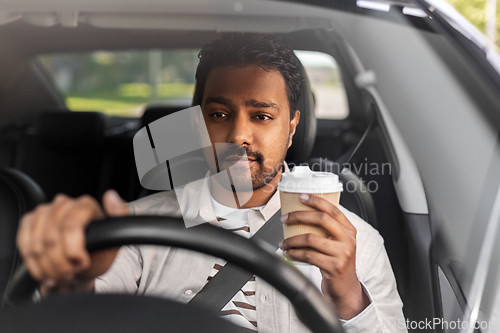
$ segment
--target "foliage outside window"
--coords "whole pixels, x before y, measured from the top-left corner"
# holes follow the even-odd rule
[[[454,6],[456,10],[460,13],[480,30],[481,32],[486,33],[486,14],[487,0],[447,0],[445,1]],[[498,1],[496,7],[496,18],[497,16],[496,25],[497,28],[496,33],[495,43],[498,49],[500,49],[500,1]]]

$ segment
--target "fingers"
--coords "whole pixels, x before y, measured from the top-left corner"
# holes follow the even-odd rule
[[[308,233],[291,237],[284,240],[281,245],[280,248],[285,251],[296,249],[312,249],[323,254],[336,257],[342,255],[346,255],[350,256],[355,249],[355,243],[354,245],[354,249],[350,248],[346,248],[345,244],[341,242],[313,234]]]
[[[33,234],[42,236],[40,237],[35,237],[34,240],[35,251],[38,255],[38,262],[43,271],[48,278],[45,282],[48,285],[53,285],[56,279],[63,277],[68,280],[71,276],[72,266],[64,254],[64,248],[61,241],[61,236],[57,228],[52,224],[57,223],[67,210],[72,206],[68,204],[69,198],[65,196],[57,196],[54,201],[53,205],[47,205],[45,209],[41,210],[39,220],[41,222],[34,226]],[[48,256],[43,256],[45,251]]]
[[[115,190],[109,190],[104,193],[103,198],[103,206],[105,211],[107,215],[114,217],[123,216],[129,215],[129,209],[126,203],[119,195]]]
[[[307,249],[301,248],[303,249],[291,249],[284,251],[284,256],[291,260],[298,261],[311,264],[321,269],[330,271],[334,263],[334,257],[329,256],[322,253],[317,252],[313,250]]]
[[[31,231],[35,217],[34,213],[28,213],[23,216],[21,220],[16,242],[20,253],[23,258],[24,262],[31,274],[33,278],[39,281],[44,277],[43,273],[36,260],[31,246],[32,242],[32,235]]]
[[[337,276],[342,275],[349,271],[350,259],[349,257],[341,256],[331,256],[309,249],[303,249],[291,249],[284,251],[284,256],[291,260],[298,261],[310,264],[315,266],[319,268],[323,273],[323,275],[332,276]]]
[[[88,196],[83,196],[76,199],[70,198],[64,195],[58,195],[51,203],[40,205],[32,212],[24,215],[21,220],[17,240],[18,247],[25,263],[32,276],[50,288],[56,284],[60,284],[70,280],[81,271],[89,268],[91,264],[89,255],[86,250],[84,232],[87,225],[93,220],[104,217],[104,213],[95,199]]]
[[[54,244],[52,237],[53,233],[45,233],[44,231],[51,228],[47,228],[49,219],[48,217],[53,209],[54,208],[48,205],[40,205],[35,211],[35,213],[32,217],[30,223],[26,228],[29,235],[26,237],[30,240],[25,242],[25,247],[21,253],[26,255],[29,259],[27,263],[29,269],[31,266],[37,273],[37,275],[48,283],[52,284],[54,279],[59,273],[58,267],[44,257],[44,252],[52,251]]]
[[[104,213],[96,200],[89,196],[82,196],[76,200],[73,206],[62,217],[59,225],[61,237],[67,258],[72,264],[75,270],[75,273],[80,273],[90,268],[91,263],[89,254],[86,249],[85,230],[86,227],[91,221],[104,218]]]

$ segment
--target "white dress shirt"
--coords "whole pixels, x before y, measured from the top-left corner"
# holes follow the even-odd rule
[[[122,247],[109,271],[96,279],[95,289],[97,293],[116,292],[160,296],[186,303],[198,293],[204,286],[217,258],[188,250],[176,248],[144,245]],[[356,215],[342,207],[338,207],[357,230],[356,273],[371,303],[359,314],[348,321],[341,320],[345,332],[406,332],[402,310],[402,303],[397,291],[395,278],[380,233]],[[204,180],[186,185],[181,191],[170,191],[158,193],[136,201],[129,203],[131,213],[139,215],[170,215],[182,217],[181,211],[214,224],[218,224],[213,209],[212,199],[209,188],[209,177]],[[282,333],[310,332],[299,320],[290,302],[281,294],[260,278],[256,277],[256,301],[258,332]],[[276,191],[265,206],[249,209],[248,220],[251,236],[270,218],[280,209],[279,193]],[[312,265],[299,265],[295,266],[321,291],[321,282],[322,278],[319,268]],[[277,254],[283,253],[278,249]]]

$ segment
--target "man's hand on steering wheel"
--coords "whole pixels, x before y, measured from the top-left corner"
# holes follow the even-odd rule
[[[33,278],[41,283],[41,295],[47,295],[53,291],[62,292],[69,290],[76,290],[89,291],[93,289],[94,283],[94,278],[106,272],[111,265],[119,249],[113,249],[99,252],[89,255],[85,247],[85,229],[91,221],[109,216],[114,217],[129,215],[129,208],[114,190],[108,190],[103,197],[104,210],[95,199],[89,196],[82,196],[78,198],[71,198],[62,194],[57,195],[51,203],[39,205],[35,210],[24,215],[21,220],[17,240],[18,247],[25,264]]]

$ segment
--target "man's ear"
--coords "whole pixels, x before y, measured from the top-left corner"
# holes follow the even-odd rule
[[[295,113],[294,117],[290,122],[290,133],[288,145],[288,147],[289,149],[292,144],[292,140],[294,135],[296,131],[296,129],[299,123],[300,117],[300,111],[296,110]]]

